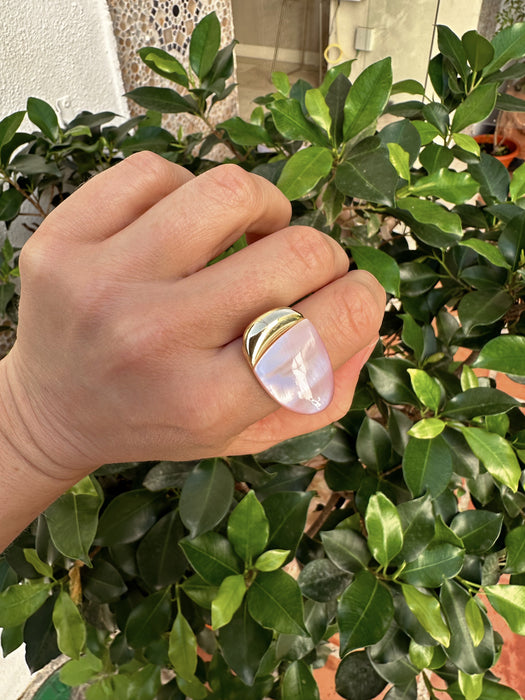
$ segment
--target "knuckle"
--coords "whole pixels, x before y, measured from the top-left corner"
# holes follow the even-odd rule
[[[262,201],[256,179],[238,165],[232,164],[223,164],[211,170],[206,174],[211,183],[208,194],[215,197],[222,205],[227,204],[232,207],[242,206],[254,211],[258,211]]]
[[[130,182],[136,183],[136,187],[141,190],[148,189],[153,189],[164,190],[166,181],[170,181],[173,177],[174,170],[178,167],[161,156],[150,151],[143,151],[132,154],[121,163],[121,167],[125,168],[129,171]]]
[[[340,261],[340,256],[336,246],[332,240],[327,235],[312,228],[298,226],[288,228],[288,244],[291,254],[294,259],[298,260],[302,267],[307,270],[317,270],[321,269],[330,275],[339,267]]]

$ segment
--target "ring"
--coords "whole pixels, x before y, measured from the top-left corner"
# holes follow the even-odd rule
[[[312,414],[324,410],[332,401],[334,390],[334,378],[331,363],[325,346],[313,324],[292,308],[276,308],[261,315],[249,324],[243,335],[243,352],[258,381],[270,396],[281,405],[292,411],[303,414]]]

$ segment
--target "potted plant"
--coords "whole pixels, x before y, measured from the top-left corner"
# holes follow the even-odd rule
[[[0,623],[5,654],[26,642],[29,667],[37,669],[61,651],[70,659],[59,672],[63,684],[86,686],[85,698],[289,700],[320,698],[312,670],[323,665],[330,650],[326,642],[339,632],[341,661],[335,676],[341,698],[369,700],[388,687],[387,700],[417,698],[417,679],[422,677],[431,697],[436,676],[447,685],[449,698],[517,700],[520,696],[492,674],[502,643],[487,614],[488,603],[518,634],[525,634],[525,550],[524,505],[525,419],[518,393],[525,380],[525,167],[516,169],[511,183],[507,170],[463,131],[486,118],[498,103],[508,63],[525,53],[525,24],[505,28],[490,42],[472,31],[459,38],[447,27],[438,27],[439,51],[428,67],[437,99],[426,99],[422,85],[412,80],[392,85],[390,58],[374,63],[350,81],[351,61],[330,69],[318,88],[276,72],[273,92],[258,99],[249,122],[236,117],[213,126],[213,105],[227,94],[233,67],[233,44],[220,50],[220,26],[212,13],[193,32],[188,72],[175,58],[155,48],[142,49],[141,57],[152,69],[173,80],[176,89],[143,87],[129,94],[149,112],[118,127],[107,125],[112,115],[83,113],[63,128],[49,104],[29,99],[27,113],[39,131],[19,134],[22,112],[0,121],[0,217],[11,225],[31,207],[43,216],[86,177],[136,150],[151,149],[198,172],[214,166],[209,150],[220,142],[229,149],[228,159],[275,182],[293,202],[293,219],[326,230],[346,247],[353,266],[373,271],[390,295],[379,342],[360,378],[352,407],[340,422],[258,454],[190,462],[107,464],[62,495],[0,558]],[[16,252],[7,240],[2,250],[2,311],[16,324]],[[161,127],[161,113],[185,111],[202,117],[204,133],[183,138]],[[417,97],[393,106],[390,95],[402,92]],[[511,376],[513,390],[498,388],[498,376]],[[381,127],[384,112],[397,114],[399,120]],[[462,172],[452,168],[454,158],[465,163]],[[491,371],[490,377],[478,377],[477,368]],[[287,573],[293,560],[300,574]]]

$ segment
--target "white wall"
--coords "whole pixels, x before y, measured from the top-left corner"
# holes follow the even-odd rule
[[[46,100],[59,110],[60,116],[66,121],[82,110],[98,111],[111,110],[126,117],[127,109],[118,61],[111,21],[105,0],[0,0],[0,117],[25,108],[28,96],[34,96]]]

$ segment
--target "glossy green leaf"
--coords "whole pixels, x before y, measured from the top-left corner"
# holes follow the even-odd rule
[[[373,136],[362,141],[353,149],[346,160],[337,167],[335,181],[337,188],[346,195],[390,206],[394,203],[396,187],[399,179],[397,172],[390,162],[387,148],[383,145],[378,137]]]
[[[104,546],[133,542],[141,538],[156,521],[161,504],[159,495],[150,492],[144,489],[138,489],[125,492],[115,497],[104,511],[99,522],[95,543]]]
[[[451,127],[454,133],[461,132],[469,125],[480,122],[487,118],[491,113],[495,107],[497,95],[497,84],[482,84],[471,92],[458,107],[454,114]]]
[[[53,584],[39,579],[33,581],[33,579],[22,584],[15,584],[10,586],[0,593],[0,627],[15,627],[20,625],[28,618],[36,612],[44,603],[48,597],[52,588]]]
[[[120,573],[113,565],[98,556],[94,561],[93,568],[89,569],[83,571],[82,581],[83,585],[83,593],[87,599],[96,603],[108,603],[119,600],[128,589]]]
[[[49,577],[53,576],[53,567],[48,564],[40,559],[36,550],[28,548],[24,548],[23,551],[25,559],[32,565],[36,572],[42,576]]]
[[[513,492],[517,491],[521,474],[521,470],[515,453],[510,443],[500,436],[494,433],[489,433],[482,429],[473,427],[463,427],[462,432],[470,447],[473,452],[493,478],[509,487]]]
[[[237,144],[249,147],[267,143],[270,137],[264,128],[256,124],[252,124],[245,121],[239,117],[233,117],[221,123],[217,126],[225,130],[232,141]]]
[[[51,105],[40,99],[33,97],[29,97],[27,101],[27,115],[32,122],[41,130],[45,137],[53,141],[57,141],[59,134],[59,127],[57,115]]]
[[[468,68],[467,63],[467,56],[464,45],[459,38],[449,27],[442,25],[438,25],[438,46],[441,53],[450,60],[456,71],[466,80]]]
[[[399,208],[408,212],[419,222],[423,224],[432,224],[437,226],[444,232],[452,235],[458,238],[462,237],[462,226],[460,217],[456,214],[447,210],[442,206],[432,201],[413,197],[399,198],[396,205]]]
[[[467,552],[474,554],[481,554],[489,551],[496,541],[499,536],[501,529],[503,520],[502,515],[486,511],[476,510],[469,510],[456,515],[450,524],[450,528],[460,537]]]
[[[480,608],[476,598],[470,598],[467,602],[465,609],[465,617],[468,628],[474,647],[477,647],[481,642],[484,636],[485,630]]]
[[[272,549],[264,552],[258,557],[254,563],[254,568],[260,571],[273,571],[283,566],[290,553],[290,550]]]
[[[451,634],[450,644],[445,650],[447,657],[460,669],[466,673],[473,674],[482,673],[491,667],[494,662],[495,657],[494,640],[492,628],[486,614],[481,610],[485,632],[482,641],[475,647],[467,624],[465,610],[471,595],[455,581],[449,580],[444,583],[441,589],[440,598],[441,607],[447,621]]]
[[[484,590],[490,603],[494,608],[506,621],[512,631],[521,635],[525,635],[525,587],[518,585],[492,585],[490,586],[484,586]]]
[[[347,586],[350,581],[350,575],[344,571],[327,559],[316,559],[307,563],[302,570],[298,578],[298,584],[304,596],[321,603],[333,601],[340,595]]]
[[[299,660],[292,663],[287,669],[282,679],[281,688],[281,696],[282,700],[319,700],[320,696],[317,684],[308,665],[303,660]]]
[[[170,589],[169,588],[157,592],[142,599],[139,603],[134,606],[129,615],[125,630],[126,638],[130,646],[140,648],[157,639],[160,635],[168,630],[171,616],[171,608]]]
[[[456,172],[445,168],[441,168],[419,179],[413,184],[409,188],[410,193],[417,196],[434,197],[441,199],[454,204],[462,204],[478,193],[479,185],[469,172]]]
[[[474,363],[474,366],[504,372],[521,376],[525,376],[525,337],[513,335],[502,335],[490,340],[482,348],[478,357]]]
[[[189,58],[191,67],[195,74],[202,80],[209,72],[212,66],[220,46],[221,36],[221,30],[220,23],[216,14],[213,12],[204,17],[197,25],[192,32],[189,50]]]
[[[425,147],[420,153],[419,158],[421,163],[429,175],[439,171],[448,172],[446,169],[451,165],[454,157],[452,151],[445,147],[433,142]],[[427,182],[427,188],[430,183],[430,191],[432,188],[432,184],[433,180],[431,178],[430,182]],[[416,187],[421,185],[419,178],[416,183]]]
[[[379,492],[370,498],[365,517],[365,523],[368,534],[368,545],[373,556],[383,567],[387,566],[401,550],[403,545],[403,531],[399,515],[395,506],[383,493]]]
[[[142,485],[149,490],[154,492],[166,489],[181,488],[190,472],[194,469],[198,462],[193,461],[185,462],[179,462],[163,461],[158,463],[148,471]]]
[[[514,574],[521,573],[525,573],[525,528],[519,526],[509,531],[505,539],[506,552],[507,556],[506,563],[506,570]]]
[[[514,202],[525,195],[525,163],[523,163],[513,171],[512,177],[509,189],[509,194],[513,202]]]
[[[480,147],[473,137],[467,134],[461,133],[457,134],[453,134],[453,138],[456,145],[463,150],[469,153],[473,154],[479,158],[480,156]]]
[[[452,458],[449,447],[440,434],[439,436],[431,440],[425,439],[410,438],[403,456],[403,474],[407,485],[414,496],[422,495],[427,489],[432,496],[437,496],[445,490],[452,475]]]
[[[356,449],[360,460],[368,468],[376,472],[384,470],[388,465],[391,459],[392,449],[390,437],[387,431],[378,421],[365,417],[360,427],[356,442]]]
[[[396,170],[396,171],[400,177],[408,182],[410,181],[410,156],[408,152],[404,150],[400,144],[392,142],[387,144],[390,161]]]
[[[505,227],[498,240],[498,247],[504,257],[514,270],[522,264],[522,259],[525,249],[525,215],[521,213],[512,217]]]
[[[441,390],[436,380],[423,370],[417,369],[408,369],[412,386],[416,395],[423,405],[435,412],[438,411],[441,398]]]
[[[286,197],[291,200],[299,199],[309,193],[317,184],[320,180],[328,175],[332,169],[333,159],[332,153],[328,148],[313,146],[297,152],[287,160],[279,178],[277,185]]]
[[[19,111],[3,118],[0,122],[0,149],[5,145],[10,142],[17,132],[25,116],[25,111]]]
[[[443,617],[440,606],[439,601],[431,594],[420,591],[411,585],[401,584],[402,592],[406,602],[409,608],[422,626],[430,636],[444,646],[447,647],[450,642],[450,631]]]
[[[191,678],[187,679],[179,675],[176,679],[177,685],[184,697],[188,697],[194,700],[203,700],[208,697],[208,692],[206,686],[195,676]]]
[[[25,199],[23,195],[14,188],[10,188],[0,193],[0,221],[7,221],[13,219],[18,215],[21,206]],[[12,286],[13,293],[16,290],[13,284],[4,282],[2,286],[9,290]],[[4,311],[7,305],[7,301],[2,304]]]
[[[423,419],[414,424],[408,432],[409,435],[418,439],[423,439],[427,440],[435,438],[442,433],[446,426],[444,422],[436,418],[426,418],[428,419]]]
[[[488,680],[484,677],[482,685],[482,690],[478,700],[522,700],[522,697],[514,690],[507,686],[495,681]],[[448,686],[447,691],[452,700],[464,700],[464,695],[460,689],[458,683],[454,683]]]
[[[445,580],[450,579],[457,575],[462,568],[465,554],[464,550],[447,543],[431,543],[416,559],[407,564],[401,575],[404,581],[415,586],[434,588],[442,585]]]
[[[243,574],[236,574],[225,578],[221,583],[216,598],[213,600],[211,609],[212,617],[212,629],[216,630],[228,624],[241,605],[247,590]]]
[[[305,631],[303,619],[304,614],[301,593],[297,582],[288,574],[281,570],[258,574],[248,590],[247,597],[248,611],[255,620],[264,627],[286,634],[304,635]]]
[[[71,660],[65,663],[60,669],[60,681],[65,684],[73,687],[81,685],[89,681],[101,671],[103,667],[103,662],[88,649],[86,652],[79,660]]]
[[[459,687],[465,698],[465,700],[478,700],[482,692],[483,680],[484,674],[466,674],[460,669],[458,673],[458,681]]]
[[[315,431],[286,440],[263,452],[258,453],[257,457],[260,462],[276,463],[294,465],[307,461],[320,454],[333,438],[336,433],[336,428],[330,425]]]
[[[341,656],[349,651],[378,642],[383,636],[388,628],[392,619],[394,611],[392,597],[387,587],[368,571],[362,571],[357,573],[354,580],[340,598],[338,609],[338,620],[341,642]]]
[[[208,459],[199,463],[185,481],[180,498],[179,509],[181,520],[190,532],[190,537],[195,537],[212,529],[224,518],[229,511],[233,496],[234,488],[234,480],[230,470],[222,459]]]
[[[476,291],[467,293],[461,300],[458,307],[458,315],[465,333],[469,334],[473,328],[492,324],[501,319],[513,304],[513,299],[507,292],[502,290],[496,293],[492,290],[488,291]]]
[[[509,61],[516,58],[521,58],[525,53],[525,23],[514,23],[509,27],[507,27],[496,33],[491,42],[494,49],[494,58],[484,70],[485,75],[490,74],[502,67]]]
[[[86,640],[86,625],[77,607],[67,592],[61,590],[55,602],[52,619],[57,633],[57,641],[60,651],[73,659],[79,659],[85,648]]]
[[[289,94],[291,87],[290,80],[287,74],[281,71],[273,71],[271,75],[271,79],[273,84],[278,91],[282,94],[287,97]]]
[[[327,555],[339,568],[345,571],[353,573],[366,568],[371,558],[371,554],[368,548],[367,541],[358,533],[348,528],[339,528],[334,530],[322,531],[320,534],[323,545]]]
[[[388,101],[392,85],[392,70],[390,57],[369,65],[357,78],[350,89],[344,108],[344,140],[347,141],[375,127],[376,120],[382,113]]]
[[[147,86],[134,89],[124,95],[146,109],[162,113],[186,113],[195,114],[197,111],[195,105],[187,99],[178,94],[176,91],[170,88],[152,87]]]
[[[477,416],[489,415],[503,413],[509,411],[519,405],[519,401],[513,398],[504,392],[493,388],[485,387],[474,387],[454,396],[445,406],[443,410],[443,415],[456,420],[469,420]]]
[[[312,497],[312,492],[276,493],[265,498],[263,506],[270,525],[270,536],[267,549],[287,549],[294,553],[303,534],[307,515],[308,507]]]
[[[399,296],[400,278],[399,268],[394,258],[379,249],[367,246],[354,246],[350,248],[351,254],[358,268],[366,270],[373,274],[388,293]]]
[[[468,167],[469,171],[480,184],[480,194],[487,203],[500,202],[506,201],[510,180],[509,173],[506,167],[497,159],[488,154],[482,152],[478,163],[471,163]]]
[[[459,242],[459,245],[468,247],[476,251],[480,255],[488,260],[494,265],[508,269],[510,267],[503,256],[499,249],[495,246],[486,241],[476,238],[473,238]]]
[[[177,511],[171,511],[157,522],[142,539],[137,550],[137,564],[141,577],[152,589],[160,589],[178,581],[181,577],[186,567],[185,559],[177,545],[184,535],[184,530]]]
[[[11,627],[3,629],[1,633],[1,646],[2,654],[4,658],[20,647],[21,647],[24,642],[24,623],[16,627]]]
[[[326,136],[319,130],[317,126],[308,120],[303,113],[300,102],[294,98],[278,99],[267,106],[270,111],[277,129],[285,138],[300,141],[305,141],[317,146],[328,145]]]
[[[374,387],[381,397],[390,403],[395,404],[412,404],[416,405],[416,398],[409,385],[409,376],[407,370],[415,366],[405,359],[397,358],[384,357],[370,360],[367,362],[367,369]]]
[[[198,574],[194,574],[185,580],[181,585],[181,587],[189,598],[199,606],[206,609],[211,610],[212,603],[218,592],[218,586],[215,586],[208,583]]]
[[[487,66],[493,59],[495,51],[491,43],[483,36],[474,30],[464,33],[461,40],[467,59],[473,71],[478,72]]]
[[[370,659],[366,651],[356,651],[345,656],[342,660],[338,667],[335,678],[336,691],[340,696],[349,700],[369,700],[378,696],[387,684],[387,681],[380,676],[374,668]]]
[[[329,135],[331,128],[331,121],[330,110],[320,89],[316,88],[307,91],[305,95],[305,105],[309,115],[314,122],[321,128],[325,130]]]
[[[187,73],[185,69],[179,61],[173,56],[160,48],[152,47],[142,47],[138,52],[141,59],[148,67],[163,77],[183,86],[184,87],[189,87],[189,81]]]
[[[219,641],[223,656],[231,668],[241,679],[247,685],[252,686],[262,660],[272,640],[272,632],[260,626],[250,615],[245,602],[229,624],[219,630]]]
[[[219,586],[225,577],[241,573],[241,566],[230,543],[226,538],[215,532],[208,532],[193,539],[183,539],[180,544],[189,562],[198,574],[211,585]]]
[[[401,554],[402,558],[407,562],[415,559],[418,555],[430,542],[434,535],[435,524],[434,523],[435,518],[430,497],[426,495],[420,498],[410,500],[399,504],[397,508],[401,521],[403,532],[403,546]]]
[[[186,679],[191,680],[195,673],[197,665],[197,639],[189,623],[179,610],[172,627],[169,636],[169,658],[175,672],[179,676]]]

